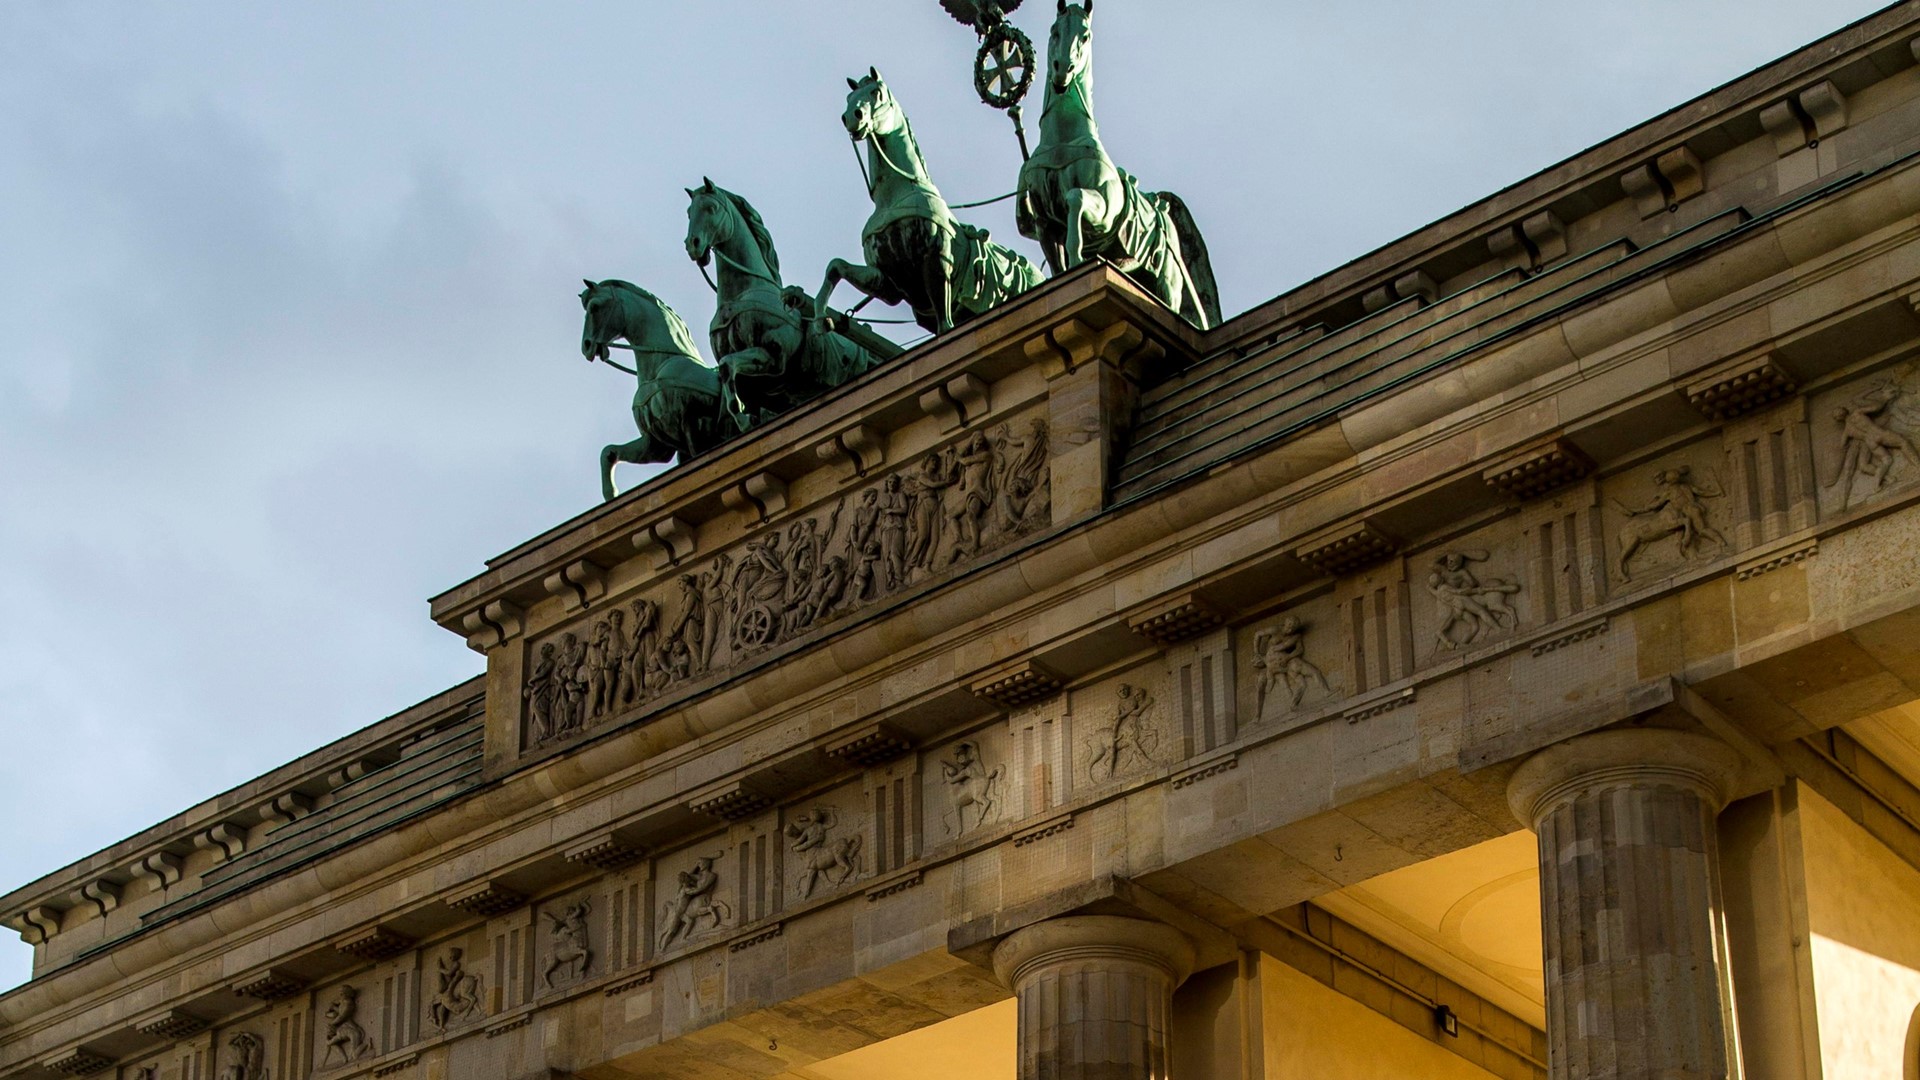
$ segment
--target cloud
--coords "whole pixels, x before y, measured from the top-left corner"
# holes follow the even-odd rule
[[[482,559],[594,504],[599,445],[630,438],[630,381],[578,359],[578,278],[617,276],[647,284],[700,327],[712,310],[706,288],[680,251],[686,187],[705,173],[751,197],[773,227],[792,281],[812,288],[829,256],[854,256],[867,207],[839,120],[845,76],[878,62],[910,112],[942,189],[958,202],[1010,189],[1019,156],[1005,116],[977,104],[967,84],[974,39],[929,2],[482,5],[0,3],[0,606],[0,732],[17,751],[0,760],[0,815],[17,824],[0,856],[0,890],[25,882],[468,676],[480,660],[426,619],[424,599],[478,570]],[[1120,163],[1187,198],[1207,231],[1229,309],[1243,309],[1828,30],[1845,13],[1777,0],[1625,3],[1604,10],[1492,0],[1463,7],[1397,1],[1368,8],[1246,2],[1102,6],[1098,53],[1102,127]],[[1034,257],[1003,203],[965,213]],[[1016,19],[1044,42],[1045,8],[1029,3]]]

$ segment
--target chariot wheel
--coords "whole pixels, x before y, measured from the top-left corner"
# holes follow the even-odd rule
[[[742,611],[738,618],[737,637],[741,644],[748,647],[757,648],[771,643],[776,635],[779,621],[770,608],[762,604],[755,604]]]
[[[1034,46],[1022,31],[1002,21],[987,32],[977,54],[974,75],[975,88],[982,101],[992,107],[1004,110],[1017,106],[1031,87],[1036,64]]]

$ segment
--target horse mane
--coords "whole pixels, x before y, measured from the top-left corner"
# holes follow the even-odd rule
[[[604,279],[597,284],[629,291],[651,303],[658,309],[671,339],[688,347],[687,351],[695,357],[699,356],[697,348],[693,346],[693,335],[687,324],[672,306],[645,288],[621,279]]]
[[[763,258],[775,278],[779,279],[781,275],[777,253],[769,232],[762,218],[745,198],[726,189],[715,186],[714,191],[730,202],[745,222],[750,233],[760,250]]]

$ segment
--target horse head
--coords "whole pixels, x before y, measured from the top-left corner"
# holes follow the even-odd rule
[[[1073,83],[1087,73],[1091,57],[1093,0],[1087,0],[1084,6],[1069,4],[1064,0],[1058,0],[1056,18],[1051,27],[1048,49],[1049,84],[1054,93],[1065,93]]]
[[[612,290],[612,282],[599,282],[583,279],[585,287],[578,297],[585,312],[580,347],[582,355],[590,362],[609,359],[611,342],[625,335],[624,312]]]
[[[760,215],[743,197],[716,186],[709,178],[703,178],[702,187],[685,189],[690,199],[688,211],[689,224],[685,244],[688,256],[703,267],[716,252],[722,264],[778,286],[780,282],[779,260],[770,235]]]
[[[701,266],[706,266],[714,249],[733,238],[733,216],[719,190],[709,178],[703,178],[702,187],[685,189],[691,201],[688,210],[689,227],[685,240],[686,249],[690,258]]]
[[[903,113],[888,87],[876,69],[870,67],[868,74],[860,79],[848,78],[849,90],[846,107],[842,117],[843,124],[849,135],[856,142],[898,130],[903,121]]]
[[[597,282],[587,280],[579,298],[584,311],[580,350],[589,361],[609,359],[612,342],[623,338],[634,347],[634,362],[643,375],[650,375],[663,358],[678,354],[701,364],[700,354],[684,321],[668,304],[641,287],[622,280],[608,279]]]

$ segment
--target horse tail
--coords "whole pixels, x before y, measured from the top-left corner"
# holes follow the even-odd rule
[[[1188,207],[1178,195],[1168,190],[1152,194],[1153,200],[1167,212],[1173,224],[1181,255],[1208,327],[1218,326],[1223,320],[1217,285],[1204,239]]]

